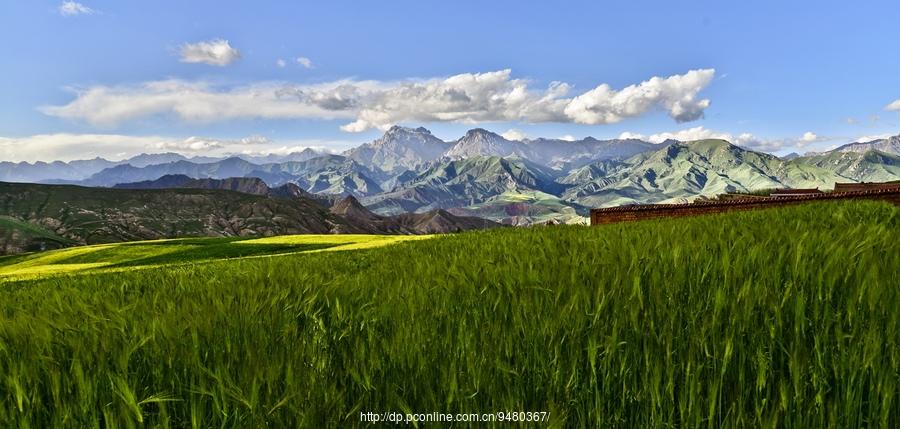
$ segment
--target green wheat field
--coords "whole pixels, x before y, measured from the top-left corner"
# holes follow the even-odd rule
[[[254,239],[185,239],[82,247],[0,259],[0,427],[34,428],[153,427],[230,428],[359,426],[361,412],[439,412],[548,411],[551,419],[541,427],[840,427],[900,427],[900,208],[880,202],[831,202],[759,211],[593,227],[568,226],[517,228],[429,237],[301,236]]]

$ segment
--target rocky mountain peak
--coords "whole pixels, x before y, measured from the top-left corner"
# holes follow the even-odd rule
[[[413,128],[394,125],[383,134],[382,140],[391,137],[408,136],[412,137],[412,136],[424,138],[433,137],[432,133],[427,129],[423,127]]]
[[[383,218],[375,214],[364,206],[352,195],[349,195],[344,198],[336,202],[330,209],[331,213],[355,222],[377,222],[383,220]]]
[[[476,128],[470,130],[451,147],[444,155],[451,159],[460,159],[475,156],[524,156],[528,148],[524,143],[508,140],[497,134],[481,128]]]
[[[383,136],[371,142],[345,152],[348,157],[365,166],[385,171],[403,170],[410,169],[437,158],[448,148],[449,144],[432,135],[430,131],[423,127],[411,128],[394,125]]]
[[[844,145],[833,150],[832,152],[849,152],[864,153],[870,150],[875,150],[886,153],[896,155],[900,155],[900,135],[879,139],[877,139],[864,142],[857,142]]]
[[[461,140],[473,140],[471,139],[480,140],[507,140],[501,136],[497,134],[482,128],[475,128],[469,130]]]

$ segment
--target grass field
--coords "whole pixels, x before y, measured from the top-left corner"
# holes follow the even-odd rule
[[[360,425],[360,412],[440,412],[549,411],[548,427],[899,427],[900,416],[900,208],[878,202],[829,202],[760,211],[592,227],[564,226],[465,233],[374,248],[356,242],[348,252],[320,251],[176,265],[15,281],[9,276],[0,287],[0,427],[343,427]],[[68,254],[76,264],[106,264],[99,251],[110,251],[118,265],[149,258],[168,264],[190,253],[146,253],[151,243]],[[310,245],[295,238],[269,238],[243,242],[220,242],[215,246]],[[26,257],[33,262],[57,253]],[[6,261],[1,269],[28,261]]]

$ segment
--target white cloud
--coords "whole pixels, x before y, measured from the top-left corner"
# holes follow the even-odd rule
[[[276,60],[276,64],[279,68],[283,68],[286,67],[286,63],[287,64],[285,60],[280,58]]]
[[[225,66],[237,60],[240,56],[239,51],[231,46],[229,41],[221,39],[214,39],[214,40],[192,43],[187,43],[181,46],[180,50],[181,62],[190,63],[204,63],[210,65],[221,66]]]
[[[718,132],[699,126],[672,132],[666,132],[653,134],[646,137],[646,140],[653,143],[661,143],[667,140],[689,141],[709,139],[722,139],[731,141],[733,138],[732,134]],[[622,133],[637,136],[641,136],[640,134]],[[621,134],[619,138],[624,138]]]
[[[192,136],[180,141],[161,141],[155,144],[155,148],[163,150],[171,150],[183,152],[196,152],[207,151],[224,147],[224,145],[218,140]]]
[[[296,57],[296,62],[302,66],[307,69],[311,69],[314,67],[312,62],[309,58],[305,57],[298,57],[297,59]]]
[[[807,131],[798,139],[796,141],[794,145],[798,148],[802,148],[812,143],[834,140],[835,139],[823,136],[820,136],[813,132]]]
[[[900,111],[900,99],[899,99],[892,102],[885,107],[885,110],[892,111]]]
[[[59,6],[57,10],[63,16],[72,16],[97,13],[95,10],[75,1],[63,1]]]
[[[589,124],[606,124],[619,122],[626,118],[639,116],[654,108],[661,108],[679,123],[692,121],[702,117],[705,109],[709,106],[710,100],[706,99],[696,100],[697,94],[711,82],[715,74],[715,69],[703,69],[701,70],[692,70],[683,75],[675,75],[664,78],[654,77],[639,84],[626,87],[619,91],[613,90],[608,84],[603,84],[573,99],[565,108],[566,115],[578,123]]]
[[[22,137],[0,137],[0,160],[12,161],[61,160],[85,159],[99,156],[111,159],[119,159],[150,151],[171,151],[194,154],[221,155],[229,152],[241,152],[252,146],[257,151],[266,151],[268,146],[274,146],[273,142],[262,136],[254,135],[237,139],[223,139],[193,136],[189,137],[138,136],[114,134],[80,134],[58,133],[37,135]],[[294,142],[299,146],[303,144],[307,147],[314,145],[320,146],[329,145],[344,147],[349,143],[343,142],[326,142],[314,140],[309,142],[303,141]]]
[[[568,134],[558,137],[559,140],[570,141],[574,141],[578,140],[576,137],[570,134]]]
[[[238,143],[245,145],[255,145],[268,144],[272,142],[269,139],[263,136],[257,135],[253,135],[239,139]]]
[[[168,140],[157,143],[156,147],[162,149],[184,151],[194,152],[231,147],[236,147],[252,145],[267,145],[272,143],[268,138],[258,135],[252,135],[238,139],[218,139],[192,136],[182,140]]]
[[[508,140],[520,141],[528,138],[527,134],[520,130],[516,129],[510,129],[499,135]]]
[[[642,134],[638,133],[628,132],[622,132],[618,137],[618,139],[631,139],[646,140],[646,136]]]
[[[49,115],[72,119],[81,119],[97,126],[112,126],[128,120],[160,114],[174,115],[186,121],[205,122],[252,118],[275,119],[314,118],[352,118],[354,113],[340,109],[341,103],[350,102],[343,98],[339,83],[324,87],[309,86],[302,89],[292,88],[281,85],[255,85],[219,91],[204,83],[193,83],[177,80],[148,82],[138,86],[116,87],[97,86],[77,92],[77,98],[67,105],[44,107],[39,110]]]
[[[176,140],[167,138],[154,136],[133,136],[110,134],[74,134],[61,133],[57,134],[45,134],[14,138],[0,137],[0,159],[12,161],[60,160],[85,159],[99,156],[106,157],[119,154],[135,155],[157,145],[162,142]]]
[[[206,83],[177,80],[155,81],[132,86],[95,86],[80,90],[69,104],[41,108],[44,113],[65,118],[80,119],[96,125],[112,126],[128,120],[155,115],[174,115],[186,121],[219,121],[235,119],[352,119],[340,129],[350,132],[359,132],[374,128],[385,130],[395,124],[405,122],[451,122],[469,124],[496,121],[610,123],[661,109],[680,122],[700,118],[710,100],[695,100],[697,93],[709,83],[714,70],[698,70],[665,78],[654,77],[644,82],[615,91],[605,84],[573,98],[567,97],[572,87],[563,82],[553,82],[545,90],[532,90],[526,80],[512,78],[509,69],[494,72],[461,74],[448,77],[423,80],[377,81],[342,80],[312,85],[294,85],[278,83],[258,83],[243,87],[219,88]]]
[[[861,136],[853,141],[856,143],[865,143],[870,142],[875,140],[879,140],[886,139],[892,136],[890,133],[884,133],[886,134],[868,135]]]

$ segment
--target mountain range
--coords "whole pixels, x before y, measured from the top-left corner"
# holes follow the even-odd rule
[[[539,139],[512,140],[481,128],[472,129],[455,141],[442,141],[426,129],[394,126],[379,138],[338,155],[307,150],[292,154],[260,157],[190,158],[175,154],[144,155],[116,162],[99,159],[82,161],[43,163],[0,163],[0,180],[110,187],[181,175],[181,180],[244,178],[256,178],[272,189],[289,184],[306,197],[313,195],[332,202],[347,195],[379,217],[444,210],[446,214],[482,217],[507,224],[524,225],[549,221],[572,223],[583,222],[589,208],[624,204],[686,201],[702,196],[785,187],[808,187],[831,188],[835,182],[884,181],[900,179],[900,136],[860,143],[852,143],[824,153],[780,157],[753,151],[719,140],[647,142],[635,139],[600,140],[589,137],[581,140]]]

